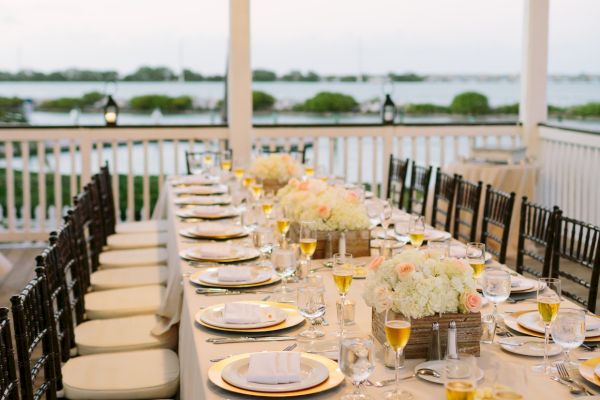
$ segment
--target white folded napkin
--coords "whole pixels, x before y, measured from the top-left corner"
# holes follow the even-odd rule
[[[223,320],[225,323],[236,324],[252,324],[261,322],[269,317],[263,317],[261,311],[261,307],[255,304],[239,303],[225,303],[223,311]]]
[[[301,381],[300,358],[300,353],[296,352],[264,352],[260,353],[255,353],[250,355],[249,366],[246,377],[248,382],[252,382],[266,384],[279,384],[292,383]]]
[[[235,255],[234,250],[232,247],[231,243],[213,243],[202,245],[197,247],[196,252],[200,254],[202,258],[213,258],[215,259],[232,257]]]
[[[513,288],[517,288],[524,285],[525,284],[527,280],[524,278],[523,278],[516,276],[511,276],[511,287]]]
[[[192,209],[192,213],[196,215],[207,215],[211,216],[215,215],[219,215],[223,214],[226,209],[220,206],[199,206]]]
[[[251,273],[251,269],[247,267],[233,266],[225,266],[218,268],[217,272],[218,280],[221,282],[240,282],[249,281],[252,277]]]
[[[239,227],[234,225],[212,222],[204,222],[196,225],[194,228],[195,233],[201,235],[225,235],[234,234],[240,231]]]
[[[453,258],[465,258],[466,256],[466,247],[464,246],[456,245],[452,245],[449,252],[449,256]]]

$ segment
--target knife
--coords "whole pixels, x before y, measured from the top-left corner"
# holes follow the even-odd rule
[[[257,294],[266,293],[270,294],[274,292],[266,290],[243,290],[245,291],[237,290],[211,290],[197,289],[195,293],[210,296],[229,295],[252,294]]]
[[[241,336],[243,337],[227,338],[210,338],[205,341],[215,344],[243,343],[248,342],[259,342],[282,341],[295,341],[297,337],[289,336],[267,336],[255,337]]]

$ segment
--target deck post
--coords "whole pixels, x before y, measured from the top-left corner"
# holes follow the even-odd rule
[[[548,40],[549,12],[549,0],[524,0],[524,7],[522,57],[521,80],[520,120],[523,125],[523,136],[524,142],[528,147],[528,155],[533,156],[538,156],[539,140],[538,124],[546,121],[547,116]]]
[[[250,36],[250,0],[230,0],[229,23],[229,39],[228,72],[227,92],[229,136],[230,143],[236,163],[245,164],[250,161],[253,137],[252,126],[252,82]]]

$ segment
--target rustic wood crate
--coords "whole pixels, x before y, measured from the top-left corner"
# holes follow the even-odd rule
[[[453,313],[449,313],[421,318],[411,320],[411,333],[409,341],[404,350],[405,359],[417,359],[426,358],[431,341],[431,334],[432,322],[438,321],[440,328],[440,340],[442,348],[442,354],[445,353],[447,342],[447,332],[450,321],[455,320],[457,327],[457,332],[458,352],[472,354],[476,356],[480,356],[480,340],[482,331],[481,322],[481,314],[478,312],[469,314]],[[372,308],[372,331],[375,338],[382,344],[386,342],[386,338],[384,329],[385,319],[385,312],[379,314]]]
[[[276,195],[279,190],[280,189],[287,185],[287,182],[280,182],[276,180],[272,179],[266,179],[262,181],[263,187],[264,192],[267,193],[271,192]]]
[[[361,257],[370,256],[370,233],[368,229],[365,230],[345,231],[346,243],[346,253],[350,253],[355,257]],[[339,252],[339,240],[342,233],[338,231],[317,231],[317,248],[312,259],[322,259],[327,258],[327,249],[330,242],[331,248],[331,255],[335,254]],[[291,225],[288,235],[293,242],[299,240],[299,224],[294,221]]]

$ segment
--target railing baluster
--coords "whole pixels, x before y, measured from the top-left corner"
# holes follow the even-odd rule
[[[411,156],[412,160],[416,162],[417,160],[417,139],[415,136],[411,136],[410,138],[411,142]]]
[[[132,144],[132,140],[128,140],[127,143],[128,158],[127,181],[127,221],[133,221],[135,216],[134,182],[133,171],[133,163]]]
[[[164,142],[162,139],[158,141],[159,151],[159,169],[158,188],[159,194],[162,190],[164,178]]]
[[[70,139],[69,143],[70,167],[70,194],[69,205],[71,202],[71,198],[77,194],[77,172],[76,168],[75,147],[75,141]],[[63,212],[60,209],[59,212]]]
[[[425,165],[428,166],[430,165],[431,147],[431,141],[429,136],[427,136],[423,139],[425,139]]]
[[[380,197],[379,196],[377,185],[377,171],[376,169],[378,157],[377,156],[377,137],[375,136],[371,136],[372,142],[372,181],[371,190],[375,197],[376,196]]]
[[[318,135],[313,137],[312,142],[313,140],[313,146],[314,156],[313,165],[315,169],[317,169],[319,165],[320,160],[319,157],[319,137]]]
[[[5,144],[6,166],[7,170],[6,169],[7,199],[7,209],[6,211],[8,219],[8,228],[9,232],[14,233],[16,232],[16,212],[15,189],[15,184],[13,164],[13,160],[14,146],[12,141],[7,141]]]
[[[149,182],[148,159],[148,141],[144,139],[143,144],[143,214],[142,219],[145,220],[149,219],[150,211],[150,186]]]
[[[31,188],[30,181],[29,160],[30,156],[29,141],[21,141],[22,164],[23,162],[22,171],[22,196],[23,202],[22,209],[23,229],[25,232],[29,232],[31,228]]]
[[[56,227],[60,226],[62,218],[62,177],[60,169],[60,158],[61,154],[60,149],[60,144],[58,140],[55,140],[53,147],[53,153],[55,165],[54,176],[54,199]]]
[[[100,170],[103,165],[103,142],[100,140],[99,139],[96,143],[97,160],[98,170]]]
[[[335,175],[334,163],[335,151],[335,139],[331,137],[328,137],[329,151],[329,157],[328,164],[329,174],[331,175]]]
[[[112,173],[112,185],[114,200],[115,205],[116,221],[121,221],[120,193],[120,183],[118,165],[118,144],[116,140],[113,140],[111,144],[112,156],[112,165],[111,169]]]
[[[447,142],[446,141],[446,137],[444,136],[440,136],[439,140],[440,144],[440,167],[442,167],[442,168],[446,165],[445,158],[445,151]]]
[[[174,167],[175,175],[179,175],[179,151],[178,146],[179,148],[179,142],[178,140],[174,140],[173,142],[174,162],[175,163]],[[187,159],[186,162],[187,164]]]
[[[363,165],[362,161],[363,157],[362,158],[363,152],[363,136],[359,136],[357,139],[357,150],[358,178],[358,182],[362,188],[363,184],[364,186],[363,175]]]
[[[45,232],[46,222],[46,207],[47,203],[46,196],[45,154],[45,145],[44,141],[40,140],[37,143],[38,174],[38,203],[39,207],[38,222],[39,229],[41,232]]]
[[[344,152],[343,159],[343,172],[344,180],[347,181],[348,179],[348,143],[349,137],[344,137],[340,139],[343,141],[343,154]]]

